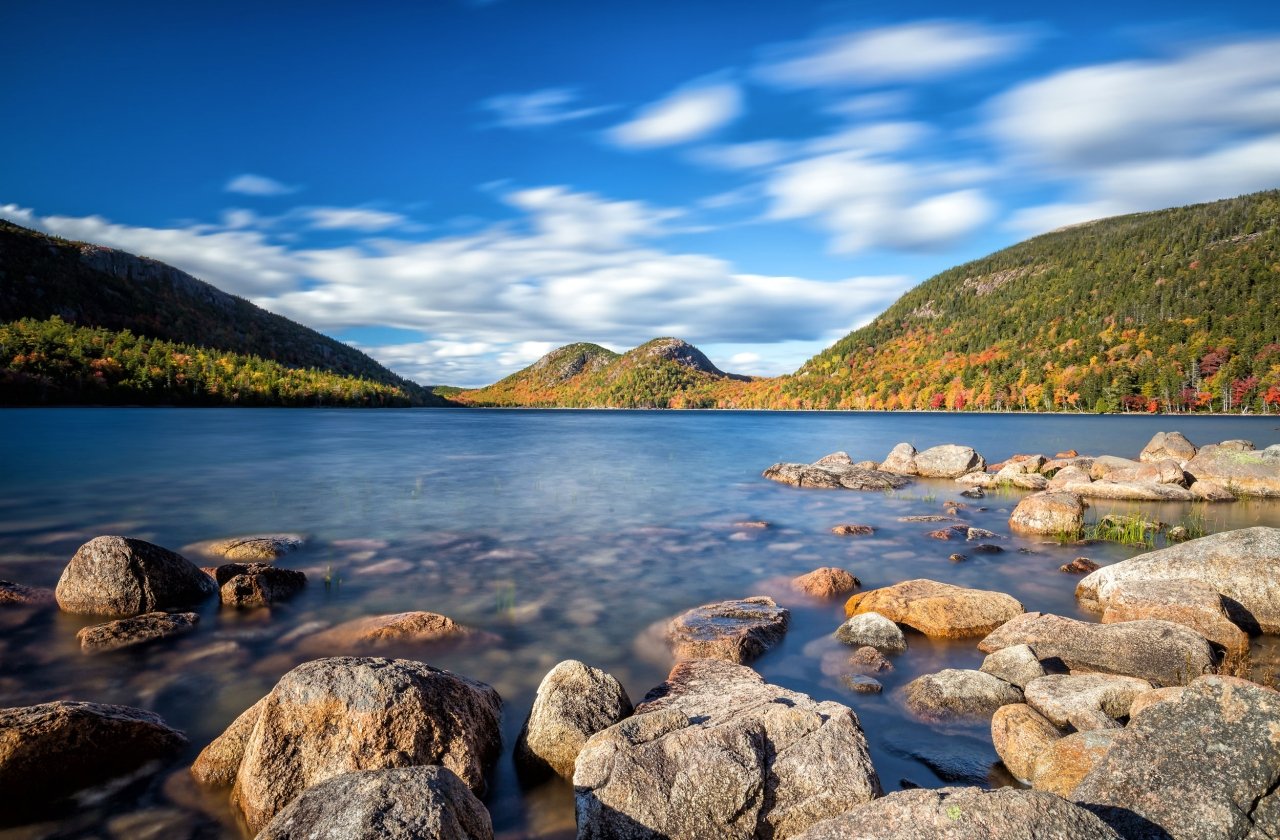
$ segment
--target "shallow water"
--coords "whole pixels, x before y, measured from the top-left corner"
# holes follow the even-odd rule
[[[96,535],[123,533],[179,550],[199,541],[258,532],[302,532],[309,545],[278,563],[309,574],[304,594],[269,611],[237,613],[206,603],[197,632],[139,650],[90,657],[80,653],[74,633],[94,620],[14,608],[0,609],[0,707],[69,699],[129,704],[154,710],[192,739],[184,760],[151,779],[47,824],[0,830],[0,837],[128,836],[139,831],[126,812],[180,808],[169,817],[232,839],[241,835],[221,796],[205,796],[186,779],[185,764],[288,669],[316,655],[298,631],[359,616],[419,609],[443,613],[501,639],[469,648],[395,651],[493,684],[504,697],[505,752],[486,800],[501,838],[573,836],[572,790],[561,782],[523,791],[509,755],[539,680],[558,660],[575,657],[614,673],[636,701],[663,678],[672,663],[644,632],[654,622],[709,601],[770,593],[793,612],[785,643],[754,664],[768,681],[853,706],[863,721],[883,786],[1012,783],[996,760],[986,724],[927,727],[901,712],[900,688],[920,673],[980,664],[976,641],[936,642],[914,633],[879,696],[854,694],[821,670],[822,655],[841,648],[830,636],[843,616],[840,600],[822,605],[791,594],[783,581],[823,564],[847,568],[869,588],[921,577],[1011,593],[1031,609],[1090,619],[1073,602],[1075,578],[1057,568],[1081,554],[1105,564],[1137,553],[1119,545],[1061,546],[1018,537],[1001,540],[1003,554],[973,554],[965,543],[925,537],[938,524],[898,522],[898,517],[938,513],[962,488],[947,480],[921,480],[893,494],[793,489],[761,479],[760,472],[775,461],[810,461],[841,448],[857,459],[881,459],[896,442],[971,444],[993,462],[1016,452],[1136,455],[1155,431],[1178,429],[1198,444],[1243,437],[1262,447],[1280,441],[1280,418],[1148,417],[735,412],[204,410],[57,409],[0,411],[0,579],[52,587],[76,547]],[[1203,508],[1209,530],[1280,524],[1280,503],[1253,501]],[[1007,536],[1007,518],[1021,490],[969,502],[964,521]],[[1191,514],[1191,504],[1099,503],[1090,515],[1138,510],[1174,524]],[[828,532],[839,522],[873,525],[873,537],[838,537]],[[767,530],[734,527],[744,520],[766,520]],[[970,555],[962,564],[947,560],[954,551]]]

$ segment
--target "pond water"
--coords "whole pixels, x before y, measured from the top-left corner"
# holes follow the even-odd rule
[[[901,711],[900,688],[919,674],[981,663],[975,640],[938,643],[913,632],[881,695],[854,694],[821,668],[823,655],[841,648],[830,636],[843,618],[842,602],[817,603],[792,594],[781,581],[826,564],[850,570],[868,589],[920,577],[1011,593],[1029,609],[1085,618],[1072,597],[1077,578],[1057,569],[1081,554],[1105,564],[1137,553],[1120,545],[1065,546],[1013,537],[1000,541],[1004,553],[987,555],[925,537],[937,525],[899,522],[903,516],[935,514],[963,488],[947,480],[919,480],[894,494],[796,489],[763,480],[760,471],[776,461],[810,461],[835,450],[878,461],[896,442],[971,444],[993,462],[1019,452],[1136,455],[1155,431],[1179,429],[1197,444],[1244,437],[1261,447],[1280,442],[1280,418],[722,412],[56,409],[0,411],[0,578],[52,588],[75,549],[95,535],[122,533],[178,550],[198,541],[262,532],[303,532],[308,546],[277,561],[309,575],[305,593],[268,611],[237,612],[206,603],[196,632],[149,647],[96,656],[81,654],[75,632],[93,620],[20,608],[0,608],[0,708],[66,699],[128,704],[153,710],[191,738],[183,760],[143,783],[40,825],[0,829],[0,838],[130,836],[127,812],[159,808],[211,836],[241,837],[223,796],[199,792],[184,771],[197,752],[293,666],[315,656],[293,631],[361,616],[412,610],[434,610],[499,638],[477,647],[393,651],[493,684],[504,698],[504,752],[486,800],[500,838],[573,836],[572,787],[558,781],[525,790],[516,779],[510,752],[542,675],[561,659],[577,658],[615,674],[636,702],[664,678],[672,662],[644,633],[653,623],[709,601],[770,593],[793,612],[785,641],[753,665],[770,682],[853,707],[861,717],[883,785],[1013,784],[997,761],[986,724],[928,726]],[[1280,524],[1280,502],[1246,501],[1201,508],[1208,530]],[[1023,491],[1007,491],[970,504],[961,516],[976,526],[1008,536],[1007,517]],[[1193,514],[1192,504],[1099,503],[1089,514],[1140,511],[1174,524]],[[829,531],[840,522],[872,525],[873,537],[838,537]],[[768,521],[766,530],[734,527],[747,519]]]

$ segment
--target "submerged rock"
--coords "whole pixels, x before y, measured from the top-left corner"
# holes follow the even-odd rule
[[[298,534],[260,534],[215,541],[203,546],[209,553],[232,560],[255,561],[270,561],[300,548],[305,544],[305,538]]]
[[[793,486],[824,489],[875,490],[885,491],[906,486],[910,480],[898,475],[878,470],[870,470],[852,465],[829,464],[824,466],[787,463],[778,463],[766,469],[762,475],[768,479]]]
[[[869,647],[883,653],[899,653],[906,650],[907,644],[904,634],[893,621],[876,612],[865,612],[851,617],[836,630],[836,638],[844,644],[857,647]]]
[[[831,567],[823,567],[794,578],[791,583],[794,588],[812,597],[826,599],[840,596],[857,588],[861,584],[857,577],[842,569]]]
[[[1027,496],[1020,501],[1011,515],[1009,523],[1011,529],[1018,532],[1045,535],[1078,535],[1083,527],[1084,504],[1078,495],[1070,492],[1044,491]]]
[[[199,620],[198,613],[178,613],[152,612],[141,615],[83,628],[76,634],[83,650],[88,653],[101,653],[147,643],[193,631]]]
[[[223,604],[243,608],[267,606],[293,596],[305,586],[306,577],[303,572],[285,569],[262,563],[243,564],[233,563],[218,567],[215,571],[215,580],[220,588],[220,597]]]
[[[737,663],[750,662],[776,644],[785,635],[790,619],[790,611],[779,607],[773,599],[762,595],[739,600],[725,601],[701,606],[685,613],[671,621],[666,630],[666,636],[677,659],[693,659],[712,658]]]
[[[24,585],[8,581],[0,580],[0,607],[9,605],[32,606],[47,606],[55,603],[54,591],[46,588],[29,587]]]
[[[633,706],[625,690],[617,680],[605,672],[575,660],[567,660],[556,665],[540,682],[534,704],[516,743],[515,758],[517,765],[528,778],[535,779],[554,773],[566,779],[572,779],[577,753],[591,736],[631,715]]]
[[[1007,594],[966,588],[924,579],[918,579],[853,595],[845,604],[846,615],[851,617],[865,612],[876,612],[895,622],[909,626],[929,636],[951,638],[984,635],[1025,610],[1020,603]]]
[[[908,684],[905,689],[906,705],[911,712],[927,720],[946,720],[952,718],[981,718],[990,716],[1003,705],[1023,702],[1023,692],[1015,686],[989,674],[973,670],[945,669],[939,672],[922,676]]]
[[[1095,571],[1099,568],[1099,564],[1086,557],[1077,557],[1069,563],[1063,565],[1059,567],[1059,571],[1070,574],[1086,574]]]
[[[860,524],[840,524],[832,527],[831,532],[838,535],[847,536],[864,536],[874,534],[874,527]]]
[[[970,447],[951,444],[932,447],[916,453],[914,460],[916,471],[921,477],[956,478],[971,472],[980,472],[985,469],[986,463],[982,456]]]
[[[65,611],[80,614],[130,616],[162,609],[196,604],[218,590],[215,583],[196,566],[178,554],[145,541],[117,536],[100,536],[81,546],[62,573],[55,592],[59,606]]]
[[[446,616],[426,611],[413,611],[401,613],[363,617],[349,621],[307,637],[301,644],[305,649],[320,652],[335,652],[405,645],[463,641],[473,639],[477,634],[472,629],[458,623]]]
[[[854,673],[871,674],[892,671],[895,667],[877,648],[867,645],[858,648],[850,655],[847,661],[847,665]]]

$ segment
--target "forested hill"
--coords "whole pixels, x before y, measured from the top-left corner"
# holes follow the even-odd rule
[[[781,384],[782,402],[810,407],[1144,411],[1277,411],[1280,399],[1280,190],[1211,203],[1106,219],[1045,234],[935,276],[907,293],[875,320],[817,356]]]
[[[395,395],[395,404],[440,405],[446,402],[413,382],[401,378],[360,351],[288,319],[269,312],[159,261],[93,245],[64,240],[0,220],[0,324],[25,319],[48,324],[54,317],[73,326],[96,329],[95,335],[138,336],[204,351],[227,358],[274,362],[258,370],[305,370],[321,374],[308,382],[329,382],[326,393],[385,393]],[[30,355],[25,353],[24,374],[47,378],[57,401],[74,401],[83,390],[76,383],[58,383],[59,369],[32,371]],[[64,330],[53,324],[39,332],[46,338],[58,336],[79,341],[91,334]],[[221,403],[228,395],[205,392],[194,402]],[[271,404],[271,387],[264,385],[252,401]],[[0,364],[15,370],[12,358],[0,358]],[[174,395],[154,394],[155,401],[166,401]],[[21,331],[22,336],[34,334],[30,325]],[[179,402],[190,402],[189,395],[178,394]],[[146,394],[131,394],[146,403]],[[386,388],[370,389],[365,384],[377,384]],[[357,383],[339,384],[343,378]]]

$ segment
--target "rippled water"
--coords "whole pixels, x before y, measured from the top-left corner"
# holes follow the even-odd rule
[[[971,554],[963,544],[926,538],[935,525],[898,522],[901,516],[938,513],[962,489],[950,481],[922,481],[894,494],[799,490],[763,480],[759,472],[776,461],[811,461],[836,449],[877,460],[903,439],[920,448],[950,441],[974,446],[992,462],[1017,452],[1135,455],[1155,431],[1179,429],[1197,444],[1243,437],[1262,447],[1280,441],[1280,418],[1209,418],[744,412],[127,410],[68,409],[0,411],[0,578],[51,587],[78,546],[98,534],[132,535],[178,550],[197,541],[260,532],[303,532],[310,544],[279,562],[310,577],[304,595],[270,610],[238,613],[207,603],[197,632],[140,650],[88,657],[79,651],[75,632],[93,620],[16,608],[0,609],[0,707],[67,699],[130,704],[154,710],[192,739],[183,763],[115,797],[49,824],[0,831],[0,837],[128,836],[138,830],[122,815],[138,809],[177,808],[188,825],[207,823],[214,836],[241,836],[221,797],[204,795],[187,780],[185,764],[288,669],[313,656],[294,631],[363,615],[429,609],[497,635],[501,641],[469,649],[397,651],[493,684],[504,696],[506,745],[487,803],[503,838],[573,836],[572,790],[561,782],[523,791],[509,755],[540,678],[559,660],[576,657],[614,673],[637,702],[672,664],[644,635],[652,623],[708,601],[769,593],[794,611],[786,641],[754,665],[769,681],[852,706],[861,717],[886,791],[907,784],[1007,784],[984,724],[929,727],[902,713],[898,690],[917,675],[948,667],[978,667],[976,640],[947,643],[912,634],[880,696],[854,694],[821,669],[822,654],[840,649],[830,636],[842,618],[841,604],[808,602],[779,582],[824,564],[847,568],[869,588],[920,577],[1009,592],[1031,609],[1082,617],[1071,594],[1077,580],[1057,568],[1082,553],[1106,564],[1135,553],[1119,545],[1061,546],[1011,537],[1000,555]],[[1280,523],[1280,503],[1253,501],[1205,508],[1210,530]],[[1008,513],[1022,492],[989,496],[962,513],[971,524],[1006,535]],[[1091,514],[1140,510],[1174,524],[1190,513],[1189,504],[1100,503]],[[874,537],[836,537],[828,531],[836,523],[872,524]],[[735,528],[743,520],[768,520],[768,530]],[[957,550],[971,556],[960,564],[947,560]]]

